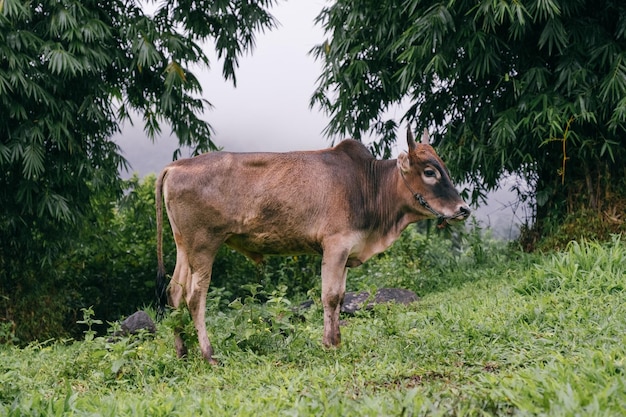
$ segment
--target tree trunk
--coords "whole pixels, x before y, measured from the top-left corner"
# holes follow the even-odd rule
[[[539,170],[537,183],[535,187],[536,196],[543,196],[536,199],[536,217],[533,225],[525,231],[520,240],[526,250],[534,250],[542,239],[549,237],[549,242],[557,242],[557,247],[562,247],[570,240],[584,238],[604,240],[609,239],[611,234],[626,232],[625,222],[626,216],[626,168],[606,160],[592,159],[584,162],[574,159],[569,160],[564,180],[548,167]]]

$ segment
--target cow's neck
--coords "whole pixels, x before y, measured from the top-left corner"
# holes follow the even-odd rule
[[[352,225],[359,237],[347,263],[348,266],[356,266],[366,261],[373,256],[384,251],[399,237],[401,233],[408,225],[421,219],[411,205],[415,201],[411,193],[406,187],[402,180],[395,160],[370,160],[363,178],[362,188],[356,193],[360,196],[351,199],[351,209],[356,223]]]
[[[414,201],[410,192],[405,186],[395,160],[376,160],[371,163],[368,175],[366,201],[372,202],[373,206],[368,212],[374,217],[372,232],[383,239],[384,244],[391,245],[408,225],[425,218],[410,208]]]

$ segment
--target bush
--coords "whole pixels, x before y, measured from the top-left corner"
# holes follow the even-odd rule
[[[363,265],[349,272],[348,286],[354,290],[367,289],[371,287],[380,288],[388,286],[411,289],[421,296],[428,293],[437,292],[452,286],[460,285],[469,280],[477,278],[473,271],[497,266],[500,262],[513,256],[516,252],[504,242],[492,239],[489,232],[484,230],[476,223],[439,230],[432,224],[426,222],[410,226],[390,248]]]
[[[626,248],[621,240],[621,235],[614,235],[610,242],[602,243],[584,240],[580,242],[573,241],[569,243],[565,251],[548,255],[541,266],[535,266],[525,279],[521,281],[515,289],[520,293],[526,295],[532,295],[538,293],[573,291],[593,295],[593,291],[598,293],[594,295],[618,293],[623,292],[626,285],[622,279],[626,274]],[[597,283],[593,289],[589,287],[588,283],[591,278]]]
[[[92,201],[96,214],[84,225],[73,248],[69,252],[60,268],[67,282],[72,282],[78,295],[71,305],[75,318],[80,316],[80,310],[92,306],[95,316],[106,321],[112,321],[129,314],[146,305],[152,303],[155,297],[154,293],[156,266],[156,247],[154,190],[155,178],[152,174],[141,180],[135,176],[125,182],[125,194],[119,201],[113,203],[106,197]],[[173,262],[174,246],[170,233],[165,235],[164,244],[166,261]],[[81,329],[73,328],[72,335],[80,334]],[[96,328],[101,331],[102,327]]]
[[[211,287],[224,289],[222,295],[231,301],[238,298],[247,296],[246,286],[252,284],[257,284],[264,290],[258,295],[264,301],[265,295],[284,287],[288,298],[300,298],[312,288],[320,286],[321,266],[321,257],[312,255],[276,256],[267,257],[261,265],[255,264],[239,253],[224,245],[220,249],[214,263],[211,283]]]
[[[585,209],[567,216],[565,220],[541,241],[537,248],[544,251],[564,250],[570,242],[584,239],[602,242],[610,241],[612,235],[619,234],[626,232],[626,225],[621,213],[624,210],[616,210],[599,212],[597,210]],[[625,201],[619,206],[624,208]]]

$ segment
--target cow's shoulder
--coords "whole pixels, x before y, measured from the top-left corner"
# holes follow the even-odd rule
[[[353,139],[345,139],[335,146],[332,150],[339,154],[344,154],[348,156],[354,160],[362,160],[366,161],[375,159],[372,154],[365,145],[358,141]]]

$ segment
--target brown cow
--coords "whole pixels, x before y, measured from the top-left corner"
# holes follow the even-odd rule
[[[162,252],[162,203],[163,197],[175,240],[177,253],[176,265],[168,290],[168,300],[171,307],[178,308],[184,298],[196,328],[202,354],[207,361],[214,363],[213,350],[206,333],[205,314],[206,298],[212,272],[212,265],[219,247],[224,243],[257,262],[261,262],[264,254],[322,254],[322,300],[324,312],[323,345],[336,346],[340,344],[339,313],[345,291],[347,268],[357,266],[389,247],[409,224],[423,219],[436,218],[440,226],[468,218],[470,210],[453,186],[443,163],[429,144],[428,132],[424,131],[421,144],[416,144],[409,130],[407,134],[408,152],[401,154],[397,160],[376,160],[363,144],[353,140],[345,140],[332,148],[316,151],[279,153],[243,153],[215,152],[173,162],[162,171],[156,183],[158,262],[157,290],[164,302],[165,274]],[[180,332],[176,331],[176,348],[179,356],[185,356],[186,350]]]

